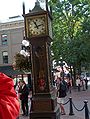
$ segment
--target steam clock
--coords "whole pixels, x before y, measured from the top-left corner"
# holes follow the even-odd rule
[[[29,11],[29,13],[25,14],[25,7],[23,4],[23,14],[25,26],[25,35],[26,39],[30,42],[31,50],[31,56],[32,70],[32,74],[33,88],[32,95],[31,106],[30,119],[60,119],[60,116],[59,109],[57,106],[57,102],[55,94],[55,89],[53,88],[52,81],[51,70],[50,53],[50,45],[52,38],[52,24],[51,26],[52,18],[50,13],[48,10],[44,10],[41,8],[39,3],[38,0],[37,1],[35,4],[35,7],[31,10],[33,11]]]

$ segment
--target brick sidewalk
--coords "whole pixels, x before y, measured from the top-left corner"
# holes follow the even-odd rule
[[[74,115],[73,116],[65,115],[61,116],[63,115],[61,115],[60,119],[83,119],[85,118],[81,118]],[[20,116],[19,119],[29,119],[29,115],[28,117],[24,116]]]

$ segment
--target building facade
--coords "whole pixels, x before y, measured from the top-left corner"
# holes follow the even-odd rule
[[[14,17],[13,17],[8,20],[8,21],[0,23],[0,67],[11,66],[12,66],[14,61],[14,57],[16,54],[16,53],[20,52],[20,51],[22,47],[23,46],[21,46],[24,34],[24,22],[23,18],[22,18],[18,16]]]

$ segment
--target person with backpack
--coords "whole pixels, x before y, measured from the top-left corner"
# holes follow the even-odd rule
[[[58,79],[60,79],[60,83],[58,87],[58,101],[60,105],[61,114],[63,115],[67,114],[65,113],[64,104],[63,106],[64,102],[64,98],[66,97],[67,93],[67,82],[61,78]]]

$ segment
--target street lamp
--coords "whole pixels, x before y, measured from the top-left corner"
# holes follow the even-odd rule
[[[29,44],[30,45],[29,43],[30,42],[24,39],[22,42],[22,51],[21,49],[20,54],[24,55],[26,58],[26,56],[30,56],[30,53],[28,51],[28,46],[30,50]]]
[[[28,58],[29,66],[30,64],[30,44],[28,40],[24,39],[22,42],[22,50],[20,52],[21,56],[22,54],[23,56]],[[31,74],[31,72],[29,71],[27,72],[28,78],[28,83],[30,87],[32,87]]]
[[[25,40],[23,40],[22,43],[25,47],[28,47],[29,45],[29,41]]]

